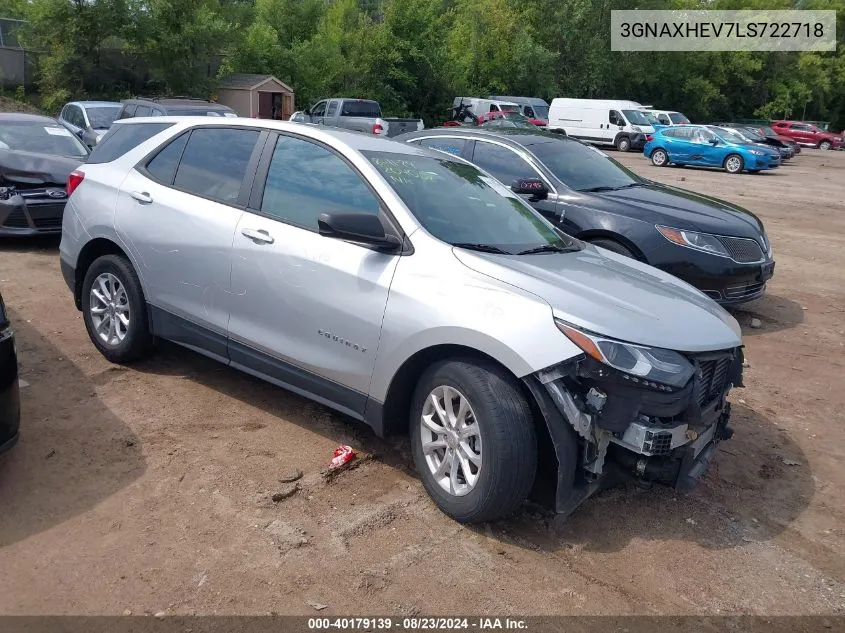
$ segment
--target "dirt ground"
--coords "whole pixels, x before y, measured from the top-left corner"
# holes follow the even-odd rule
[[[775,173],[735,176],[713,171],[651,167],[641,155],[613,155],[626,165],[655,180],[723,197],[761,215],[773,242],[777,268],[766,297],[733,312],[743,326],[748,359],[747,388],[733,392],[735,437],[724,445],[713,469],[695,492],[683,498],[663,487],[614,489],[587,501],[556,535],[548,516],[530,506],[508,521],[465,528],[444,517],[429,500],[413,472],[406,438],[383,441],[324,408],[169,344],[154,359],[129,368],[110,365],[92,347],[59,272],[57,240],[0,242],[0,284],[16,328],[23,386],[22,442],[0,461],[0,614],[264,614],[318,614],[348,614],[844,614],[845,608],[845,200],[845,152],[806,151]],[[329,483],[321,475],[335,447],[344,442],[373,457]],[[275,504],[269,497],[289,486],[279,481],[301,469],[300,491]]]

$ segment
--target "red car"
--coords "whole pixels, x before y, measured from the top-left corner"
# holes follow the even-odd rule
[[[843,136],[821,130],[815,125],[798,121],[786,121],[782,120],[772,122],[772,128],[779,134],[792,138],[799,144],[814,147],[825,150],[834,149],[840,149],[843,145]]]

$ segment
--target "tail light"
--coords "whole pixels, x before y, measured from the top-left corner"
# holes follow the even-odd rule
[[[382,135],[386,133],[383,126],[379,123],[375,123],[372,127],[372,134],[378,135]]]
[[[85,174],[83,172],[75,170],[68,177],[66,188],[66,191],[68,198],[82,182],[84,179]]]
[[[646,141],[651,141],[653,140],[653,136],[651,135],[646,135]]]

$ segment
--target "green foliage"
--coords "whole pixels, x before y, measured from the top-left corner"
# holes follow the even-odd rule
[[[610,50],[610,11],[631,8],[628,0],[9,0],[8,14],[30,21],[21,39],[29,49],[39,52],[38,83],[46,109],[52,112],[68,98],[117,96],[147,91],[207,96],[213,92],[216,74],[235,72],[273,74],[294,88],[299,108],[331,95],[376,98],[388,114],[423,116],[430,125],[445,119],[454,96],[480,96],[501,93],[552,98],[556,96],[624,98],[683,111],[695,121],[742,117],[791,117],[833,121],[837,130],[845,125],[845,0],[639,0],[638,9],[758,8],[838,9],[838,51],[830,53],[615,53]]]

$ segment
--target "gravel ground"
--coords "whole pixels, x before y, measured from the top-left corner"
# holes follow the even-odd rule
[[[734,176],[707,170],[652,168],[640,154],[612,155],[644,176],[719,196],[749,208],[763,217],[774,245],[777,269],[766,296],[734,312],[743,326],[748,357],[747,388],[732,393],[736,433],[701,486],[687,497],[661,487],[612,489],[586,502],[557,534],[545,513],[530,506],[508,520],[476,527],[462,527],[436,511],[413,472],[405,437],[385,441],[324,408],[166,343],[154,359],[128,368],[110,365],[92,348],[60,274],[56,240],[0,241],[0,283],[17,330],[23,387],[22,440],[0,464],[0,614],[260,614],[264,613],[319,614],[845,614],[845,436],[843,367],[845,332],[845,153],[808,150],[774,173]],[[322,474],[335,446],[348,442],[364,455],[358,467],[329,482]],[[275,503],[271,495],[291,491],[286,480],[301,469],[298,491]]]

